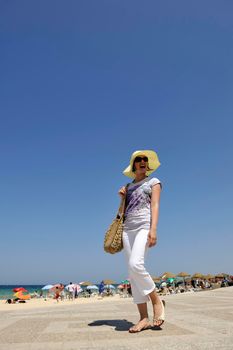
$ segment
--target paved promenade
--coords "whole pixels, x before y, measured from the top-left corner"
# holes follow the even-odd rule
[[[65,305],[59,304],[52,307],[41,307],[26,309],[24,304],[18,305],[21,307],[9,309],[11,305],[7,305],[7,310],[1,311],[0,324],[0,350],[61,350],[86,350],[90,349],[107,350],[131,350],[141,349],[146,350],[175,349],[184,350],[193,349],[228,350],[233,349],[233,286],[212,291],[165,296],[166,304],[166,321],[162,330],[147,330],[137,334],[129,334],[127,330],[132,323],[137,321],[136,311],[131,299],[98,300],[94,303],[76,304]]]

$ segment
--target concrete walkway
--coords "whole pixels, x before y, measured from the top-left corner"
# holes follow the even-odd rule
[[[110,302],[104,299],[95,303],[85,304],[79,304],[64,306],[60,304],[53,308],[41,308],[24,310],[22,305],[21,309],[1,312],[0,323],[0,350],[35,350],[66,349],[84,350],[93,349],[104,350],[108,349],[115,350],[122,350],[141,349],[146,350],[159,349],[186,350],[191,349],[212,350],[233,349],[233,286],[212,291],[165,296],[166,304],[166,321],[162,330],[147,330],[137,334],[129,334],[127,330],[132,323],[137,321],[136,308],[131,299],[121,299]]]

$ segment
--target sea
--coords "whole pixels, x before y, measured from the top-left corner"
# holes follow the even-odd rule
[[[41,289],[44,285],[0,285],[0,300],[11,298],[13,298],[15,291],[14,293],[13,289],[19,287],[24,287],[30,294],[36,291],[40,291]]]

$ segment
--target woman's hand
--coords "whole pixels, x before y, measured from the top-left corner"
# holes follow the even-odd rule
[[[156,245],[157,241],[157,236],[156,231],[152,230],[150,230],[148,236],[148,247],[152,247]]]
[[[121,198],[124,198],[126,194],[126,187],[124,186],[118,191],[118,195],[119,194]]]

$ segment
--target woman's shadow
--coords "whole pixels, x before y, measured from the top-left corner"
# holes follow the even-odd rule
[[[131,326],[133,326],[133,323],[126,320],[125,319],[121,320],[117,319],[112,319],[114,320],[98,320],[88,324],[88,326],[101,326],[106,325],[111,327],[115,327],[115,330],[118,331],[128,331]]]

